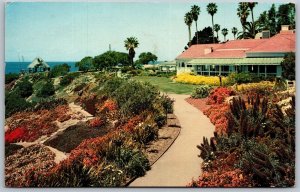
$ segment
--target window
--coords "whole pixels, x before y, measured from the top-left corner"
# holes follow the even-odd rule
[[[191,68],[193,66],[191,65],[187,65],[187,67]]]
[[[181,67],[185,67],[185,63],[183,62],[182,61]]]
[[[267,73],[276,73],[277,72],[276,68],[277,70],[277,66],[275,65],[268,65],[267,68]]]

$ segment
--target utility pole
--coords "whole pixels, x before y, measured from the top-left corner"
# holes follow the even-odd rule
[[[109,51],[111,51],[111,44],[109,44]]]

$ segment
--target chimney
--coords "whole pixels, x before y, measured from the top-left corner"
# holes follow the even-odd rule
[[[206,48],[204,49],[204,53],[205,55],[210,53],[213,52],[213,48],[211,46],[210,48]]]
[[[280,33],[283,34],[291,34],[295,33],[295,30],[292,30],[290,25],[281,25],[281,29]]]

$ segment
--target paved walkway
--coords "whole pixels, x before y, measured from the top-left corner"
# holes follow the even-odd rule
[[[174,107],[175,113],[179,120],[182,128],[180,134],[173,144],[169,149],[151,168],[144,177],[138,178],[130,184],[130,187],[141,186],[164,187],[169,187],[177,186],[185,187],[193,178],[197,179],[201,172],[201,164],[202,160],[198,156],[201,152],[195,147],[203,141],[203,136],[208,137],[213,136],[214,126],[210,123],[209,119],[198,110],[189,104],[184,100],[188,95],[169,94],[170,97],[175,99]]]

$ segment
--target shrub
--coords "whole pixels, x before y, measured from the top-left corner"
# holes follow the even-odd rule
[[[8,117],[17,112],[18,112],[31,108],[35,104],[27,102],[24,98],[21,97],[18,91],[13,91],[9,93],[6,93],[5,96],[5,117]]]
[[[258,76],[251,74],[247,72],[243,72],[239,73],[230,73],[227,79],[227,83],[230,84],[237,84],[248,83],[257,82],[261,79]]]
[[[33,87],[32,83],[31,83],[26,79],[22,81],[17,84],[16,87],[18,90],[21,97],[25,98],[31,96],[33,92]]]
[[[116,91],[125,81],[123,79],[119,78],[113,78],[111,79],[110,79],[106,81],[101,89],[101,93],[102,93],[108,96],[112,96],[115,90]]]
[[[19,74],[15,73],[8,73],[10,74],[5,74],[5,84],[8,84],[15,80],[17,80],[19,78]]]
[[[69,73],[62,77],[62,79],[60,81],[60,85],[62,86],[66,86],[72,83],[73,80],[79,76],[80,76],[80,73],[74,72],[73,73]]]
[[[194,89],[191,95],[192,98],[206,98],[209,94],[212,88],[210,85],[200,85],[200,86]]]
[[[69,72],[71,67],[66,63],[62,63],[64,64],[56,65],[54,66],[48,74],[50,78],[61,76],[65,75]]]
[[[128,116],[136,115],[147,109],[149,110],[153,109],[153,102],[155,101],[159,94],[158,90],[153,86],[148,83],[142,83],[134,81],[130,81],[122,84],[121,85],[118,89],[114,91],[112,96],[116,101],[120,109],[121,114]]]
[[[55,99],[51,98],[46,98],[48,99],[43,99],[38,103],[35,105],[34,109],[35,111],[42,110],[46,109],[47,110],[53,109],[61,105],[66,105],[68,104],[67,100],[66,100],[62,98]]]
[[[281,63],[282,69],[283,67],[283,72],[282,76],[287,79],[290,80],[295,80],[295,53],[291,53],[287,54],[284,58],[284,59]]]
[[[48,97],[54,95],[55,93],[54,85],[53,85],[52,81],[47,81],[41,88],[38,92],[37,95],[39,97]]]
[[[160,102],[161,102],[164,109],[166,113],[173,113],[174,109],[173,110],[173,105],[175,100],[170,98],[168,95],[162,95],[160,98]]]

